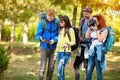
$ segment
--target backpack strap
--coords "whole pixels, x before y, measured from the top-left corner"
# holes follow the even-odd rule
[[[101,34],[105,29],[106,28],[102,28],[99,33]]]
[[[102,28],[99,33],[100,34],[106,29],[104,28]],[[103,42],[102,40],[103,46],[105,46],[105,44],[106,40]],[[106,38],[107,38],[107,37],[106,36]]]
[[[59,20],[57,19],[55,19],[55,22],[56,30],[58,30],[58,24]]]
[[[46,29],[46,23],[47,25],[46,20],[42,19],[43,25],[43,33]],[[55,25],[57,31],[58,29],[58,24],[59,20],[57,19],[55,19]]]
[[[68,37],[70,42],[71,42],[71,37],[69,31],[69,29],[66,33]]]
[[[82,37],[82,30],[85,20],[85,18],[83,18],[80,23],[81,24],[80,27],[80,34]]]
[[[85,21],[85,17],[84,19],[83,17],[81,27],[81,29]]]
[[[43,25],[43,33],[45,31],[46,27],[46,20],[42,19]]]

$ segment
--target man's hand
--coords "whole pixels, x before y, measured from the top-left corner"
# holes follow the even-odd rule
[[[49,43],[50,44],[54,44],[54,40],[52,38]]]
[[[43,42],[45,42],[45,40],[41,37],[43,36],[40,36],[40,40]]]

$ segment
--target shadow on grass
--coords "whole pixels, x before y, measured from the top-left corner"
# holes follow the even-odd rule
[[[6,77],[2,80],[29,80],[27,79],[32,80],[37,80],[37,77],[33,75],[28,74],[30,75],[21,74],[17,74],[19,75],[15,75],[12,77]],[[11,73],[11,75],[12,75],[12,74]]]
[[[26,44],[20,43],[9,43],[5,42],[7,43],[1,43],[0,41],[0,43],[9,54],[22,55],[28,55],[36,53],[39,53],[40,50],[39,43],[30,43]]]
[[[18,46],[8,46],[7,49],[10,53],[11,57],[11,59],[8,69],[7,73],[5,75],[5,79],[3,80],[37,80],[37,75],[39,68],[40,61],[39,59],[39,47],[35,47],[31,45],[27,46],[22,45]],[[120,56],[119,58],[120,54],[119,55],[120,51],[120,47],[116,47],[116,46],[112,48],[110,53],[107,54],[107,69],[104,73],[103,76],[103,80],[120,80]],[[74,53],[71,57],[71,62],[67,64],[65,71],[65,76],[66,80],[74,80],[74,74],[73,65],[76,53],[75,55]],[[57,80],[57,63],[56,61],[56,65],[53,77],[53,80]],[[86,75],[85,72],[86,71],[80,71],[81,75],[81,80],[85,80]],[[93,80],[96,80],[96,72],[94,69],[93,76]],[[36,54],[37,52],[38,54]]]
[[[111,71],[105,71],[104,74],[104,79],[102,80],[120,80],[120,70],[117,71],[113,70],[109,70]]]

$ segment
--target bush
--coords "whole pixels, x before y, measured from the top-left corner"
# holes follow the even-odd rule
[[[1,78],[3,73],[4,75],[4,71],[7,70],[9,62],[9,57],[7,53],[0,44],[0,76]]]

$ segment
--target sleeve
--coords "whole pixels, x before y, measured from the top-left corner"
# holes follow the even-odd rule
[[[69,42],[69,44],[70,46],[75,45],[76,41],[75,43],[75,33],[72,27],[70,30],[71,42]]]
[[[60,29],[60,21],[58,21],[57,27],[58,27],[56,35],[54,38],[54,39],[55,44],[58,40],[58,37]]]
[[[54,56],[57,56],[57,52],[58,53],[56,50]]]
[[[42,36],[43,28],[43,24],[42,20],[41,20],[38,25],[36,32],[35,39],[39,41],[40,41],[40,36]]]

